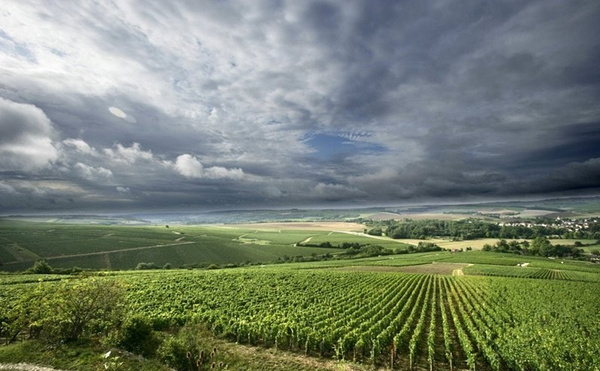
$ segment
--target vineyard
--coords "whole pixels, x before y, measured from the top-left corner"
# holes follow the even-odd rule
[[[173,271],[140,274],[126,273],[104,279],[124,281],[128,288],[128,306],[131,311],[150,317],[156,328],[167,328],[195,320],[206,323],[215,334],[236,342],[277,348],[313,356],[349,360],[394,369],[520,369],[587,370],[600,368],[600,342],[589,339],[600,339],[600,326],[594,315],[586,316],[581,313],[600,313],[600,286],[594,283],[506,278],[378,273],[327,272],[322,270],[267,269],[202,272]],[[12,296],[31,285],[13,283],[4,287],[6,296]],[[44,282],[45,290],[51,291],[54,282]]]
[[[513,277],[540,279],[569,280],[574,281],[581,281],[600,282],[600,276],[596,273],[575,271],[573,270],[562,270],[542,268],[520,267],[512,267],[488,265],[476,265],[465,268],[465,274],[490,276]]]
[[[600,277],[597,264],[530,259],[527,266],[512,266],[518,257],[504,257],[495,253],[474,252],[461,255],[435,252],[388,257],[377,257],[345,261],[329,261],[217,270],[178,270],[99,272],[80,275],[0,275],[0,317],[10,328],[13,309],[27,302],[28,293],[35,291],[47,297],[88,280],[100,280],[105,288],[116,282],[125,288],[124,304],[127,313],[134,313],[148,320],[154,330],[169,332],[190,324],[201,323],[216,337],[236,343],[257,346],[315,358],[359,363],[369,367],[404,370],[600,370],[600,323],[597,318],[600,308]],[[454,275],[456,270],[464,271],[464,275]],[[401,272],[408,267],[412,273]]]

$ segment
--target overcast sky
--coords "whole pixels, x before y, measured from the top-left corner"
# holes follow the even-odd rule
[[[0,12],[0,211],[116,210],[363,205],[394,205],[411,202],[452,200],[469,201],[532,196],[596,194],[600,187],[600,1],[482,1],[298,1],[294,0],[210,1],[52,1],[4,0]]]

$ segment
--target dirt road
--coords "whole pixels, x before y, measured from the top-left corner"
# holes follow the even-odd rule
[[[196,242],[191,241],[186,242],[182,242],[166,244],[160,244],[156,245],[139,247],[122,249],[105,251],[96,252],[79,254],[63,255],[57,256],[45,257],[42,259],[49,260],[53,260],[69,258],[109,254],[115,253],[132,251],[148,249],[160,247],[176,246],[183,245],[192,244]],[[23,261],[19,261],[15,262],[9,262],[3,264],[7,265],[19,263]]]

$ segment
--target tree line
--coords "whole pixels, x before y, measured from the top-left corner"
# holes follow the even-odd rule
[[[544,237],[555,236],[565,238],[600,239],[600,223],[590,223],[586,230],[571,231],[565,227],[558,225],[550,226],[535,225],[531,227],[502,225],[474,219],[456,221],[434,220],[415,220],[397,221],[393,220],[372,222],[367,233],[374,235],[384,235],[396,239],[406,238],[421,239],[436,237],[448,237],[459,240],[467,240],[483,238],[522,239],[533,239],[537,237]]]
[[[511,253],[534,256],[551,257],[570,257],[577,258],[583,255],[584,250],[579,248],[583,244],[577,243],[573,246],[559,244],[553,245],[546,237],[537,237],[530,243],[527,241],[512,241],[500,240],[493,245],[485,244],[482,249],[484,251],[488,251],[506,253]]]

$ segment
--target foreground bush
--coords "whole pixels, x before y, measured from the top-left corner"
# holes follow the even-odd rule
[[[122,303],[124,295],[124,290],[121,284],[115,281],[88,278],[80,280],[75,283],[64,281],[57,285],[49,285],[41,283],[32,291],[10,304],[9,308],[4,310],[2,325],[2,333],[8,338],[7,342],[12,342],[20,338],[36,338],[53,345],[77,340],[84,335],[105,334],[117,323],[123,311]]]
[[[179,371],[221,369],[228,368],[219,350],[208,341],[213,336],[203,325],[191,324],[184,327],[176,334],[171,336],[164,341],[158,350],[158,356],[162,362]]]
[[[147,357],[151,357],[155,355],[157,349],[160,344],[160,340],[154,330],[150,321],[146,318],[138,315],[134,315],[126,319],[118,333],[115,345],[125,350]]]

